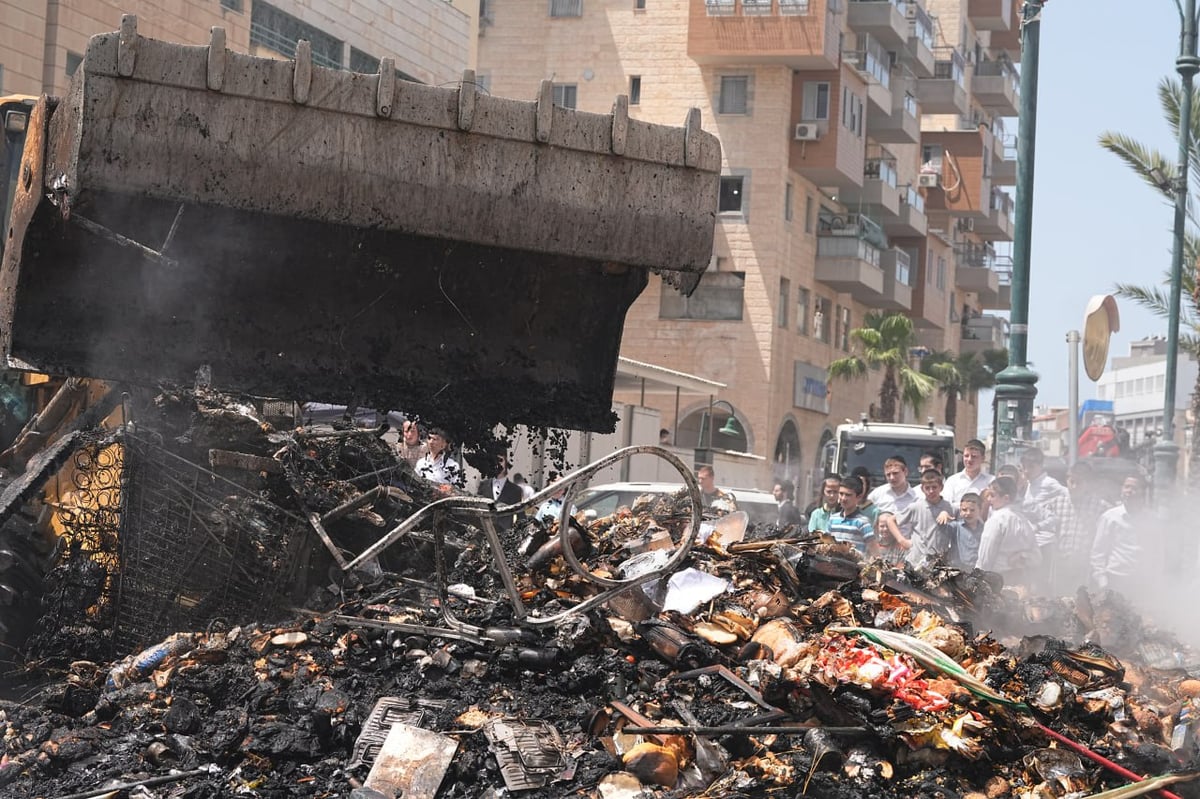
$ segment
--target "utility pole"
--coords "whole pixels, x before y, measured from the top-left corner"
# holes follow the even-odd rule
[[[1079,432],[1079,348],[1082,336],[1078,330],[1072,330],[1067,333],[1066,338],[1069,350],[1069,405],[1068,434],[1069,438],[1068,449],[1068,466],[1074,466],[1078,458]]]
[[[998,374],[995,392],[994,424],[995,442],[992,461],[997,466],[1015,459],[1017,442],[1029,442],[1032,438],[1033,403],[1037,393],[1037,374],[1027,367],[1029,292],[1039,54],[1041,13],[1046,0],[1025,0],[1021,10],[1021,89],[1018,124],[1016,201],[1015,208],[1009,355],[1008,366]]]
[[[1175,407],[1182,277],[1188,190],[1188,169],[1191,152],[1191,131],[1193,79],[1200,66],[1197,51],[1196,0],[1184,0],[1180,10],[1181,20],[1180,53],[1176,61],[1176,70],[1181,78],[1182,90],[1179,131],[1179,151],[1176,176],[1172,184],[1175,203],[1170,288],[1162,435],[1154,447],[1155,471],[1155,482],[1158,487],[1172,485],[1176,478],[1179,448],[1175,441]]]

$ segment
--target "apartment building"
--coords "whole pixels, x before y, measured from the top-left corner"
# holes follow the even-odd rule
[[[291,57],[299,40],[311,41],[314,64],[363,72],[377,72],[381,57],[392,57],[399,76],[435,85],[460,80],[462,70],[474,65],[479,5],[471,0],[391,0],[386,4],[365,0],[95,0],[0,0],[0,93],[62,94],[82,59],[90,35],[118,29],[122,14],[137,14],[141,35],[190,44],[208,44],[212,26],[225,27],[228,48],[263,56]]]
[[[556,103],[596,112],[609,112],[616,95],[628,95],[631,116],[678,125],[693,106],[723,145],[723,167],[713,263],[689,299],[654,280],[628,315],[621,354],[724,383],[719,405],[700,395],[661,411],[677,445],[741,450],[765,458],[761,485],[783,474],[806,483],[837,423],[870,411],[879,380],[826,385],[827,365],[852,350],[849,332],[873,309],[909,314],[927,350],[976,351],[1007,346],[1005,320],[988,312],[1009,308],[1007,245],[1011,242],[1015,144],[1001,120],[1017,113],[1019,44],[1017,0],[482,0],[478,66],[484,84],[500,95],[533,98],[542,79],[552,80]],[[978,413],[973,397],[958,406],[961,439],[973,437]],[[943,404],[934,398],[921,413],[940,417]]]
[[[1132,446],[1138,446],[1156,441],[1163,428],[1167,345],[1166,337],[1154,336],[1129,343],[1129,355],[1112,357],[1110,366],[1096,383],[1096,398],[1111,402],[1115,426],[1127,432]],[[1193,421],[1190,417],[1191,395],[1195,388],[1199,366],[1194,359],[1181,352],[1176,371],[1175,410],[1174,427],[1189,439]]]

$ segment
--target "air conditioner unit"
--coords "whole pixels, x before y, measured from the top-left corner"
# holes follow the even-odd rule
[[[975,228],[975,220],[972,218],[962,218],[958,220],[958,230],[965,232],[973,232]]]
[[[924,188],[937,188],[940,184],[940,176],[935,173],[923,173],[918,176],[918,186]]]
[[[820,138],[820,131],[817,124],[809,122],[795,124],[794,139],[798,141],[814,141]]]

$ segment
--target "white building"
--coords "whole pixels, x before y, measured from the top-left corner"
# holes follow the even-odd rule
[[[1151,337],[1130,343],[1129,356],[1112,358],[1110,367],[1097,383],[1097,399],[1113,401],[1116,426],[1129,432],[1131,446],[1137,446],[1145,442],[1148,434],[1162,431],[1165,388],[1167,341],[1164,337]],[[1175,401],[1175,429],[1180,432],[1187,431],[1187,415],[1191,395],[1196,384],[1198,369],[1197,361],[1181,351],[1177,363]],[[1184,440],[1177,437],[1177,444]]]

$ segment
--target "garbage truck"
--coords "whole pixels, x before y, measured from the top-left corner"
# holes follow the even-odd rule
[[[17,387],[52,381],[54,402],[30,419],[18,442],[5,442],[10,479],[0,499],[0,643],[21,604],[36,601],[41,554],[28,552],[28,540],[67,534],[50,498],[33,517],[20,509],[70,456],[68,433],[88,413],[93,423],[120,416],[119,386],[192,385],[198,376],[230,392],[402,409],[450,426],[525,424],[610,432],[614,424],[611,402],[624,317],[655,273],[675,290],[691,293],[711,257],[721,160],[719,140],[703,130],[697,108],[675,127],[633,119],[623,96],[607,115],[557,107],[549,80],[529,102],[482,93],[469,69],[459,85],[437,87],[401,80],[386,57],[373,75],[330,69],[314,63],[309,42],[300,42],[293,60],[264,59],[229,50],[219,27],[205,46],[186,46],[141,36],[134,16],[124,16],[119,30],[92,37],[66,96],[3,99],[4,234],[0,264],[0,353],[7,368],[29,377]]]
[[[884,460],[894,455],[902,455],[909,467],[909,481],[915,486],[920,480],[918,466],[921,455],[926,452],[935,453],[941,458],[947,473],[953,472],[955,460],[954,428],[936,424],[931,420],[926,425],[912,424],[871,422],[865,416],[856,423],[847,422],[836,427],[833,437],[826,443],[823,458],[825,472],[848,476],[855,467],[865,467],[870,471],[873,487],[884,483]]]

